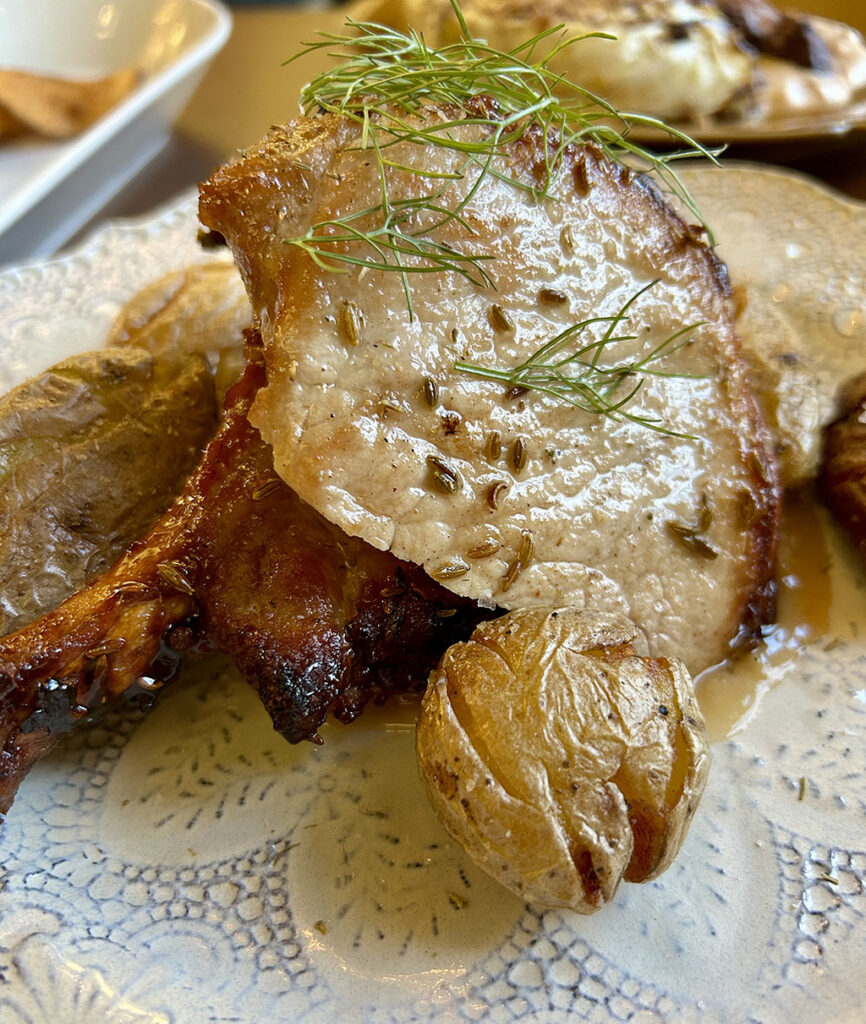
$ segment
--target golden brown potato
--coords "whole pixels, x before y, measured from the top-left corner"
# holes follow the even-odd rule
[[[735,290],[738,331],[750,372],[750,380],[772,436],[779,467],[780,481],[785,488],[795,489],[815,478],[820,462],[823,426],[831,417],[835,403],[819,373],[819,363],[807,340],[784,317],[771,297],[751,287],[740,287]]]
[[[591,913],[612,899],[622,877],[634,882],[652,879],[669,866],[680,847],[705,785],[710,761],[704,723],[685,667],[677,661],[637,656],[632,648],[638,629],[626,618],[590,616],[570,609],[533,608],[516,611],[478,627],[468,642],[451,646],[430,678],[417,728],[417,749],[420,769],[434,807],[449,832],[481,867],[529,902]]]
[[[135,87],[141,75],[135,69],[125,69],[111,75],[94,80],[80,80],[54,77],[13,69],[0,69],[0,105],[7,116],[11,115],[10,125],[18,124],[37,134],[53,138],[67,138],[79,133],[115,106]]]
[[[0,141],[17,137],[23,134],[27,131],[26,125],[6,109],[0,106]]]
[[[92,352],[66,360],[0,397],[0,635],[18,628],[54,606],[112,563],[129,543],[141,536],[176,496],[216,428],[218,418],[212,378],[200,355],[182,363],[161,363],[139,348]]]
[[[117,317],[109,332],[107,345],[134,345],[146,349],[159,358],[182,358],[192,353],[204,354],[214,371],[218,397],[222,397],[225,391],[238,377],[243,366],[243,330],[251,324],[252,313],[241,279],[233,263],[216,263],[196,265],[172,272],[149,285],[131,299]]]

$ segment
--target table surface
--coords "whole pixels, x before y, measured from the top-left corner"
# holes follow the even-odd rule
[[[339,31],[344,23],[347,7],[244,6],[233,9],[234,27],[230,40],[214,61],[180,119],[170,140],[163,152],[84,229],[71,244],[106,218],[143,214],[201,180],[232,154],[256,141],[272,124],[283,122],[296,112],[299,88],[318,70],[314,57],[284,67],[284,61],[320,30]],[[819,149],[802,143],[731,149],[727,155],[732,158],[769,161],[803,171],[849,195],[866,200],[866,130],[825,143]],[[866,4],[861,0],[801,0],[798,7],[849,21],[866,32]]]

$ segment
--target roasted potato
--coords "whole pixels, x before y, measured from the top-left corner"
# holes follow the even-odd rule
[[[53,607],[111,564],[127,545],[140,536],[174,499],[217,426],[218,414],[212,377],[202,356],[182,362],[161,362],[139,348],[112,349],[72,357],[0,397],[0,634],[16,629]]]
[[[66,138],[76,135],[110,110],[129,94],[141,78],[140,73],[134,69],[124,69],[108,76],[93,80],[72,79],[38,74],[16,69],[0,69],[0,138],[28,132],[52,138]]]
[[[591,913],[612,899],[622,878],[636,882],[651,879],[668,867],[680,847],[705,785],[710,762],[704,724],[687,672],[680,662],[635,655],[636,627],[624,617],[600,617],[568,609],[529,608],[479,625],[468,642],[451,646],[430,679],[417,726],[417,751],[420,769],[434,807],[449,832],[481,867],[529,902]]]
[[[739,287],[735,292],[738,331],[749,368],[752,386],[772,435],[780,472],[780,481],[785,488],[796,489],[814,479],[819,469],[823,426],[831,418],[834,407],[833,397],[820,379],[819,361],[807,342],[784,317],[771,297],[749,287]]]
[[[193,353],[204,354],[214,371],[217,391],[219,398],[240,374],[243,364],[243,330],[251,324],[252,314],[243,284],[234,264],[225,261],[191,266],[168,274],[149,285],[133,297],[120,312],[109,331],[107,345],[133,345],[146,349],[161,359],[177,359]]]

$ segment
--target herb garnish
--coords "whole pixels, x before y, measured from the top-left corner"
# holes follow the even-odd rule
[[[501,383],[507,388],[529,389],[550,395],[578,409],[626,419],[667,435],[692,439],[691,435],[685,435],[666,428],[659,420],[629,412],[624,408],[638,393],[646,376],[688,378],[689,374],[665,372],[653,366],[656,362],[688,342],[690,336],[701,324],[689,325],[672,334],[640,358],[609,366],[600,361],[603,353],[617,343],[635,341],[637,334],[618,334],[618,328],[627,318],[630,308],[658,281],[653,281],[630,297],[614,315],[590,318],[570,326],[542,345],[526,360],[518,366],[499,368],[458,361],[453,365],[457,371]],[[573,348],[582,333],[592,325],[608,325],[600,338]],[[631,385],[625,394],[616,394],[626,380]]]
[[[462,214],[487,175],[504,176],[493,159],[532,126],[541,128],[545,142],[545,173],[539,185],[508,177],[509,182],[540,197],[555,198],[553,187],[564,150],[571,144],[592,142],[617,162],[648,169],[700,219],[696,204],[671,165],[680,158],[700,154],[714,159],[715,155],[673,127],[647,115],[618,113],[609,103],[550,68],[559,53],[587,37],[607,37],[602,33],[568,37],[562,25],[543,31],[511,50],[501,51],[471,36],[457,0],[450,0],[462,34],[457,42],[433,49],[412,29],[406,34],[379,24],[346,19],[351,34],[322,33],[286,63],[325,49],[341,63],[315,77],[301,92],[301,105],[307,116],[319,111],[334,112],[360,125],[359,147],[374,154],[380,183],[380,201],[372,206],[313,224],[305,234],[285,241],[305,251],[318,267],[331,272],[346,271],[352,265],[401,274],[410,320],[413,314],[409,274],[451,271],[481,286],[494,285],[486,264],[493,256],[481,250],[460,251],[434,236],[446,224],[457,223],[470,239],[475,232]],[[434,178],[422,156],[429,145],[460,153],[464,163],[456,173],[442,174],[442,184],[423,196],[393,198],[390,185],[398,173]],[[688,150],[659,155],[630,140],[633,125],[649,126],[686,145]],[[419,166],[389,160],[389,149],[400,142],[418,146],[422,159]],[[417,116],[431,104],[443,110],[458,108],[464,117],[431,121]],[[475,176],[465,194],[449,205],[453,181]],[[468,137],[462,129],[475,124],[486,128],[480,137]],[[496,114],[485,112],[477,102],[479,96],[488,97]]]

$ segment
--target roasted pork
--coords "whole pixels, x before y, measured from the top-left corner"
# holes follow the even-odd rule
[[[733,640],[753,635],[773,615],[773,581],[779,498],[774,458],[734,331],[726,272],[697,229],[680,218],[647,179],[636,176],[590,144],[558,148],[558,140],[534,128],[498,149],[478,187],[481,160],[466,160],[467,148],[483,151],[496,127],[495,105],[482,100],[464,110],[427,107],[409,121],[427,139],[442,131],[439,144],[380,136],[388,169],[351,119],[331,114],[293,120],[224,168],[202,187],[200,213],[205,225],[227,237],[262,327],[268,382],[253,402],[250,417],[274,451],[276,471],[315,509],[342,529],[425,569],[456,593],[490,607],[520,608],[541,602],[627,615],[639,624],[653,652],[680,655],[693,672],[726,658]],[[624,414],[598,415],[544,393],[478,377],[455,364],[507,369],[536,359],[547,343],[584,322],[575,336],[599,363],[625,363],[623,394],[641,384]],[[411,274],[411,315],[401,274],[362,265],[374,255],[361,234],[374,230],[385,177],[391,211],[413,208],[412,232],[465,259],[481,253],[488,280],[452,272]],[[638,367],[648,352],[665,353],[643,373]],[[349,222],[358,240],[336,240]],[[460,217],[443,218],[441,209],[460,209]],[[555,160],[555,177],[538,192]]]
[[[254,341],[244,377],[228,394],[225,421],[181,495],[155,527],[114,566],[46,616],[0,640],[0,815],[5,814],[25,773],[73,723],[89,718],[106,702],[122,694],[147,700],[176,673],[183,654],[217,647],[234,658],[247,680],[256,688],[278,729],[290,742],[317,738],[317,729],[329,713],[346,722],[357,716],[368,701],[423,685],[429,671],[450,642],[467,636],[482,615],[473,604],[443,589],[421,570],[345,535],[303,502],[274,474],[270,451],[247,420],[248,405],[265,378]]]

